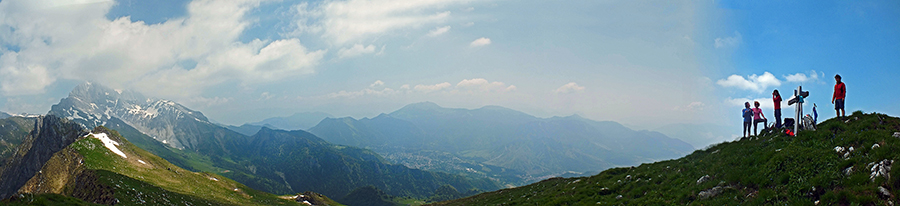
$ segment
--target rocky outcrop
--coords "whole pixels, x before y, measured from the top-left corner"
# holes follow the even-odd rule
[[[308,191],[306,191],[296,196],[295,201],[308,205],[328,205],[326,200],[327,198],[323,195],[314,192]]]
[[[78,153],[73,149],[67,147],[53,155],[36,174],[19,189],[17,193],[25,193],[40,194],[45,193],[64,194],[67,185],[74,185],[76,177],[82,173],[84,169],[83,163],[84,157]]]
[[[0,199],[6,199],[14,194],[40,171],[47,161],[56,153],[66,147],[85,134],[87,133],[80,125],[52,115],[47,115],[37,119],[35,122],[35,127],[18,148],[15,153],[0,170]]]
[[[698,197],[701,199],[706,199],[714,197],[720,194],[726,190],[727,189],[733,189],[733,187],[731,186],[716,186],[712,188],[707,190],[702,191],[698,193]]]

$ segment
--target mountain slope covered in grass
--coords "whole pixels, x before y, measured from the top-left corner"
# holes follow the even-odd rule
[[[683,158],[630,167],[609,169],[591,177],[571,178],[554,178],[525,186],[486,193],[466,198],[438,203],[434,205],[657,205],[815,205],[891,205],[900,203],[897,194],[900,190],[900,171],[890,167],[900,157],[900,119],[882,114],[865,114],[858,111],[843,120],[832,119],[819,123],[817,131],[802,131],[795,137],[787,136],[779,131],[763,133],[758,137],[723,143],[693,153]]]
[[[297,201],[258,191],[224,177],[210,173],[189,171],[176,166],[159,157],[137,147],[129,142],[115,131],[100,126],[88,133],[76,125],[53,116],[44,116],[35,130],[40,132],[28,138],[19,148],[24,154],[15,156],[12,160],[17,163],[8,165],[2,169],[2,188],[15,188],[14,192],[21,195],[13,195],[8,203],[31,201],[35,195],[44,201],[60,203],[73,201],[65,198],[55,198],[45,194],[58,194],[97,204],[136,205],[148,204],[153,205],[299,205]],[[46,146],[49,144],[63,147],[58,149]],[[28,169],[37,166],[38,170]],[[15,172],[15,176],[6,175]],[[28,158],[34,156],[41,158]]]

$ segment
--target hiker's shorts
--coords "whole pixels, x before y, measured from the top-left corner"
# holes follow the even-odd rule
[[[840,109],[844,109],[844,99],[836,99],[835,102],[835,108],[836,110]]]

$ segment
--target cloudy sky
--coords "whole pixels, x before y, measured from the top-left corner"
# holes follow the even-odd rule
[[[76,85],[88,80],[115,88],[136,90],[150,96],[175,100],[221,123],[238,124],[305,111],[320,111],[338,116],[369,117],[393,111],[409,103],[430,101],[446,107],[477,108],[487,105],[500,105],[541,117],[578,115],[597,120],[613,120],[643,130],[674,123],[716,124],[739,128],[739,109],[744,101],[759,99],[771,113],[770,91],[779,88],[786,97],[798,84],[808,88],[824,119],[834,116],[830,100],[834,74],[841,74],[848,86],[847,109],[900,115],[900,20],[900,1],[781,2],[705,1],[661,1],[431,0],[329,0],[325,1],[261,0],[170,0],[150,1],[128,0],[1,0],[0,5],[0,111],[11,113],[45,113]]]

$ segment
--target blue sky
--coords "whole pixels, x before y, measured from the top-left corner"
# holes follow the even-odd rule
[[[900,6],[897,1],[808,1],[792,2],[770,1],[582,1],[424,0],[420,1],[364,0],[304,1],[241,0],[227,1],[193,0],[140,1],[132,0],[30,1],[2,0],[0,10],[0,111],[15,113],[44,113],[78,83],[91,80],[114,88],[131,89],[153,96],[177,101],[223,123],[238,124],[305,111],[322,111],[338,116],[371,117],[416,102],[431,101],[446,107],[478,108],[487,105],[500,105],[543,117],[577,114],[591,119],[617,121],[637,129],[650,129],[673,123],[715,124],[740,129],[738,111],[743,101],[760,100],[771,115],[770,90],[778,89],[787,94],[799,84],[813,92],[810,101],[817,103],[823,118],[834,117],[830,99],[834,73],[843,75],[848,89],[847,111],[883,112],[898,117],[900,62]]]

